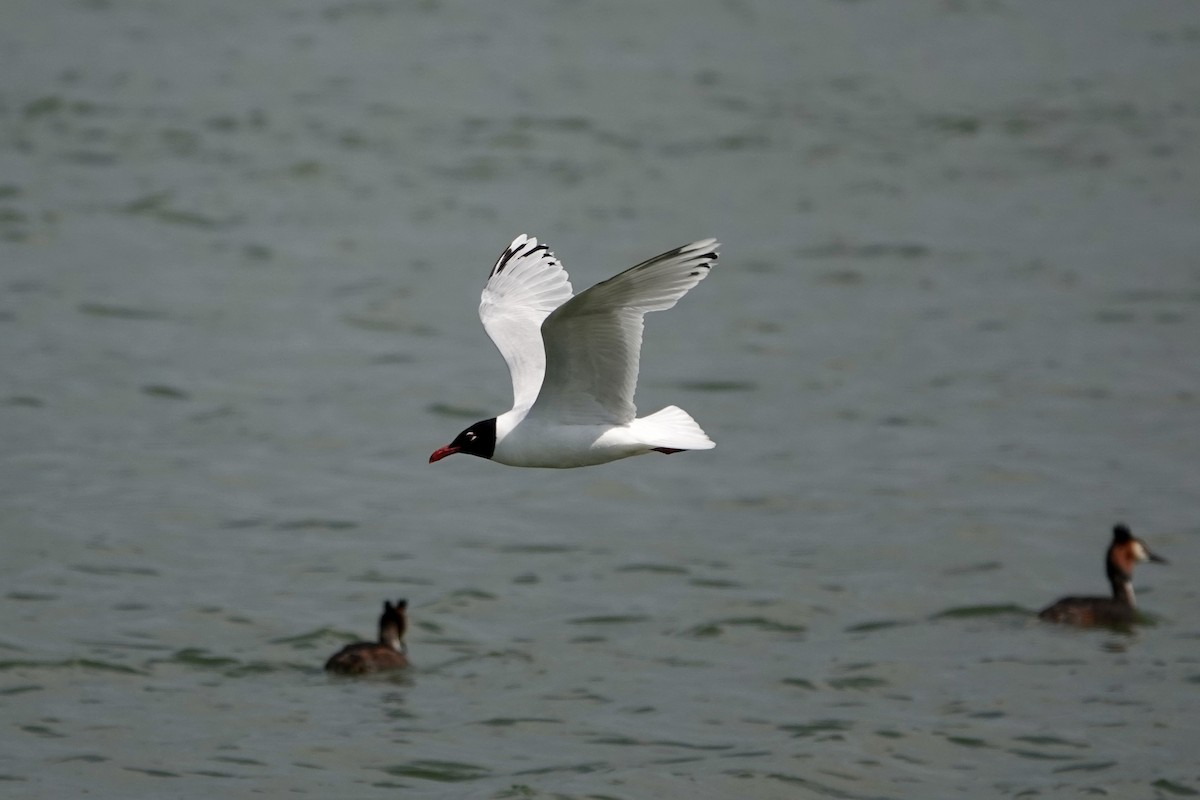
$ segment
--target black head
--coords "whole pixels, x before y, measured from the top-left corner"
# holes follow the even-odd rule
[[[429,463],[433,463],[455,453],[463,453],[489,459],[493,456],[496,443],[496,418],[491,418],[476,423],[464,430],[447,446],[437,449],[430,456]]]
[[[1120,544],[1129,542],[1134,539],[1130,529],[1126,524],[1119,523],[1113,527],[1113,544]]]

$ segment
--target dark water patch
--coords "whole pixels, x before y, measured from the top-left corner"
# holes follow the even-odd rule
[[[986,719],[984,720],[1000,719],[1008,716],[1004,711],[989,710],[987,711],[979,711],[966,714],[967,717],[973,719]]]
[[[274,251],[270,246],[258,243],[247,243],[241,247],[241,254],[246,260],[258,262],[264,262],[272,260],[274,256]]]
[[[438,402],[427,406],[426,409],[429,413],[439,416],[452,418],[476,420],[482,419],[487,417],[487,412],[481,409],[463,406],[459,406],[442,402]]]
[[[234,764],[242,766],[266,766],[266,763],[253,758],[230,756],[216,756],[210,759],[211,761]]]
[[[905,733],[891,729],[881,729],[874,732],[876,736],[887,739],[900,739],[905,737]]]
[[[654,663],[662,664],[669,667],[694,668],[705,668],[711,666],[710,662],[704,660],[684,658],[676,656],[669,656],[653,659]]]
[[[1117,761],[1103,761],[1099,762],[1085,762],[1061,766],[1053,769],[1053,773],[1080,772],[1096,772],[1108,769],[1117,765]]]
[[[353,634],[344,634],[328,627],[322,627],[306,633],[270,640],[268,644],[277,645],[288,645],[297,649],[311,649],[318,644],[326,644],[328,639],[343,640],[351,640],[355,638]]]
[[[664,143],[658,147],[658,152],[667,157],[685,157],[716,152],[737,152],[768,149],[773,145],[770,137],[762,133],[748,131],[709,138]]]
[[[912,624],[911,622],[899,620],[878,620],[874,621],[869,621],[848,626],[843,630],[848,633],[866,633],[907,626]]]
[[[127,576],[150,577],[159,576],[159,572],[153,568],[113,565],[100,565],[78,564],[68,567],[73,571],[91,575],[108,576]]]
[[[943,574],[949,576],[966,575],[970,575],[994,571],[1002,568],[1002,563],[998,561],[988,561],[974,564],[959,566],[943,570]]]
[[[630,624],[644,622],[650,620],[650,616],[642,614],[630,614],[626,615],[603,615],[575,618],[568,621],[568,624],[579,625],[613,625]]]
[[[368,363],[375,365],[394,365],[411,364],[416,362],[417,358],[409,353],[399,352],[394,352],[376,355],[370,358]]]
[[[1015,741],[1020,741],[1035,745],[1044,746],[1064,746],[1082,749],[1086,749],[1090,746],[1085,743],[1066,740],[1055,736],[1045,735],[1026,735],[1014,737]]]
[[[725,579],[703,578],[694,578],[688,581],[689,585],[705,588],[712,588],[727,589],[740,588],[745,585],[736,581]]]
[[[993,746],[984,740],[974,737],[945,735],[944,739],[948,742],[962,747],[973,748],[988,748]]]
[[[671,757],[655,759],[651,759],[647,763],[655,765],[670,765],[699,762],[707,759],[703,756],[679,756],[675,757]]]
[[[984,604],[977,605],[954,607],[938,612],[930,616],[929,620],[950,619],[967,619],[1017,615],[1023,618],[1032,616],[1033,612],[1018,605],[1012,604]]]
[[[164,384],[149,384],[141,387],[141,391],[145,394],[154,397],[177,400],[185,400],[190,399],[190,395],[184,390]]]
[[[222,671],[222,676],[230,678],[237,678],[283,672],[294,673],[306,675],[314,675],[322,672],[320,665],[300,663],[252,661],[250,662],[238,662]]]
[[[574,552],[580,550],[579,546],[562,544],[532,543],[527,544],[519,544],[507,545],[497,548],[499,552],[506,553],[529,554],[552,554]]]
[[[777,773],[766,773],[763,777],[791,785],[801,787],[815,795],[836,798],[858,798],[862,797],[808,778],[776,772]]]
[[[359,523],[354,521],[330,518],[311,517],[279,522],[274,525],[275,530],[288,531],[314,530],[337,531],[353,529],[359,527]]]
[[[735,745],[729,744],[700,744],[675,740],[651,740],[644,743],[651,746],[655,746],[676,748],[709,752],[716,752],[727,751],[733,749]]]
[[[64,110],[66,104],[64,98],[58,95],[45,95],[29,101],[22,107],[22,113],[25,118],[30,120],[58,114]]]
[[[45,406],[45,402],[40,398],[29,395],[12,395],[4,398],[3,405],[11,407],[40,408]]]
[[[84,763],[103,763],[108,762],[111,758],[98,754],[77,754],[79,755],[68,756],[58,759],[57,763],[83,762]]]
[[[983,120],[978,116],[967,114],[931,114],[918,117],[918,125],[936,132],[956,136],[972,136],[978,133],[983,127]]]
[[[1176,796],[1193,796],[1200,795],[1200,791],[1191,788],[1180,783],[1164,779],[1160,779],[1153,782],[1151,786],[1158,790],[1163,791]]]
[[[716,754],[716,758],[731,759],[756,758],[773,757],[778,756],[775,752],[767,750],[752,750],[748,751],[738,751]]]
[[[227,227],[237,224],[240,220],[236,217],[218,218],[198,212],[173,208],[168,204],[175,192],[169,190],[148,194],[128,202],[118,208],[120,212],[135,216],[143,216],[163,223],[207,229],[215,229]]]
[[[801,678],[786,678],[781,681],[784,685],[802,688],[808,690],[816,690],[817,686],[815,683],[807,679]]]
[[[849,720],[829,719],[822,719],[811,722],[780,725],[778,729],[791,734],[793,738],[810,738],[815,737],[821,740],[840,740],[844,738],[841,734],[851,729],[852,724]]]
[[[562,772],[567,772],[577,774],[587,774],[599,771],[606,771],[612,769],[611,765],[607,762],[601,761],[593,761],[575,764],[551,766],[518,771],[511,774],[515,776],[538,775],[544,775]]]
[[[25,693],[45,690],[44,686],[36,684],[25,684],[0,688],[0,696],[12,696]]]
[[[223,670],[241,663],[236,659],[223,656],[214,655],[201,648],[185,648],[175,652],[167,661],[173,663],[204,669],[212,669]]]
[[[46,601],[50,601],[58,599],[60,595],[36,592],[14,591],[6,594],[6,599],[18,601],[31,601],[35,602]]]
[[[646,746],[676,748],[712,752],[731,750],[735,746],[730,744],[698,744],[674,740],[647,740],[621,735],[596,736],[588,740],[589,743],[622,746],[637,746],[642,747]]]
[[[1012,748],[1007,750],[1008,753],[1022,758],[1041,761],[1057,761],[1076,760],[1078,757],[1074,755],[1064,754],[1050,753],[1038,750],[1030,750],[1019,748]]]
[[[754,391],[759,388],[758,384],[751,381],[729,380],[686,380],[673,383],[674,387],[689,391],[718,393],[723,392],[745,392]]]
[[[832,286],[855,286],[863,283],[865,279],[863,273],[857,270],[851,269],[842,269],[838,270],[830,270],[818,274],[815,279],[817,283]]]
[[[544,699],[553,701],[562,700],[568,700],[572,701],[579,700],[607,703],[611,702],[611,699],[586,689],[577,688],[563,692],[553,693],[543,696]]]
[[[562,724],[563,720],[553,718],[535,717],[496,717],[482,720],[476,724],[494,727],[511,727],[524,724]]]
[[[13,226],[23,224],[29,221],[28,215],[24,212],[18,209],[9,207],[0,208],[0,225]]]
[[[1175,303],[1180,301],[1193,302],[1200,299],[1200,294],[1183,290],[1168,290],[1162,289],[1140,288],[1113,292],[1109,295],[1115,302],[1142,303]]]
[[[699,624],[685,631],[683,635],[698,638],[708,638],[723,635],[727,627],[744,627],[768,633],[795,635],[804,633],[807,629],[804,625],[782,622],[761,616],[725,618]]]
[[[168,658],[153,660],[151,664],[167,663],[180,665],[192,669],[217,672],[225,677],[233,678],[279,672],[290,672],[313,673],[318,670],[315,666],[307,664],[290,664],[285,662],[245,661],[230,657],[213,654],[201,648],[185,648],[177,651]]]
[[[827,680],[827,686],[836,690],[867,690],[890,685],[889,682],[883,679],[870,676],[860,675],[837,678]]]
[[[689,570],[683,567],[665,564],[645,563],[634,563],[617,567],[616,572],[642,572],[660,574],[672,574],[683,575],[688,574]]]
[[[326,167],[321,161],[313,159],[305,159],[295,162],[287,167],[284,174],[289,178],[302,180],[316,178],[320,176],[326,171]]]
[[[888,427],[933,427],[937,424],[933,418],[919,415],[889,414],[879,419],[879,424]]]
[[[124,770],[143,774],[151,777],[168,778],[175,778],[184,777],[179,773],[171,772],[171,771],[154,768],[123,767]]]
[[[412,778],[429,781],[451,783],[477,780],[489,776],[490,771],[480,766],[464,762],[424,759],[382,768],[384,772],[392,776]]]
[[[18,726],[18,729],[26,733],[45,738],[64,738],[65,734],[59,733],[48,726],[31,724]]]
[[[541,579],[536,573],[525,573],[513,577],[511,583],[519,585],[531,585],[539,583]]]
[[[455,598],[489,600],[495,600],[498,596],[483,590],[468,588],[453,590],[446,597]]]
[[[590,744],[596,744],[622,746],[637,746],[643,744],[642,740],[627,736],[615,735],[593,737],[586,741]]]
[[[886,258],[899,259],[915,259],[927,257],[931,252],[928,246],[918,243],[904,242],[856,244],[840,240],[801,249],[797,253],[801,258],[814,259],[844,258],[865,260]]]
[[[86,302],[78,304],[77,309],[82,313],[101,317],[132,320],[163,320],[167,318],[166,314],[156,310],[116,304],[92,302]]]
[[[1079,658],[1041,659],[1025,659],[1019,658],[1008,657],[1004,658],[982,658],[979,663],[1009,663],[1027,666],[1069,667],[1086,665],[1088,663],[1085,659]]]

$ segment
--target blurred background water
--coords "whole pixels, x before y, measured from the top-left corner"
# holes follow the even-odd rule
[[[12,797],[604,797],[735,797],[1186,796],[1200,793],[1200,626],[1195,621],[1200,492],[1200,10],[1193,2],[627,2],[405,3],[382,0],[5,0],[0,16],[0,783]],[[511,469],[464,457],[428,467],[426,457],[467,423],[509,408],[507,373],[475,317],[478,294],[494,257],[522,231],[550,242],[581,289],[657,252],[711,234],[725,243],[719,268],[670,313],[648,317],[639,403],[644,413],[677,402],[719,442],[717,450],[562,472]],[[1042,626],[1030,614],[1064,593],[1106,590],[1100,557],[1118,518],[1173,562],[1137,572],[1139,598],[1158,623],[1129,635]],[[382,599],[410,598],[412,670],[395,679],[327,679],[320,664],[349,638],[371,635]]]

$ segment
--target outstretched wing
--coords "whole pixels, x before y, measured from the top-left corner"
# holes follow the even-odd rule
[[[479,315],[485,329],[509,367],[513,388],[514,408],[528,408],[538,396],[545,371],[546,358],[540,327],[550,313],[573,296],[567,274],[547,245],[538,243],[536,239],[522,234],[503,252],[493,267],[481,296]]]
[[[564,303],[546,318],[541,330],[547,356],[545,379],[532,412],[563,422],[605,422],[624,424],[637,416],[633,398],[638,377],[644,313],[671,308],[690,289],[701,281],[718,258],[719,245],[713,238],[697,241],[650,259],[592,287]]]

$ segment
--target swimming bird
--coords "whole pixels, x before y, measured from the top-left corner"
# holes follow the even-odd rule
[[[513,409],[467,427],[449,444],[432,452],[430,464],[460,452],[518,467],[568,468],[595,465],[654,451],[668,454],[716,446],[688,413],[673,405],[639,418],[633,400],[638,377],[644,314],[672,308],[682,295],[706,277],[717,260],[719,244],[713,239],[699,240],[656,256],[576,295],[561,264],[546,244],[522,234],[498,257],[482,293],[479,313],[483,326],[509,367],[513,390]]]
[[[346,646],[329,658],[325,665],[325,671],[346,675],[358,675],[407,667],[409,663],[406,654],[407,650],[403,639],[407,626],[407,599],[399,599],[394,605],[386,600],[378,624],[378,642],[357,642]]]
[[[1139,562],[1169,563],[1165,559],[1150,551],[1141,540],[1133,536],[1128,526],[1120,523],[1113,528],[1113,539],[1106,553],[1106,573],[1112,586],[1112,597],[1064,597],[1040,612],[1038,617],[1046,621],[1084,626],[1127,627],[1139,621],[1132,584],[1133,564]]]

